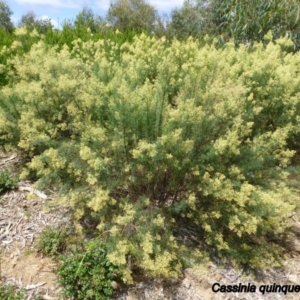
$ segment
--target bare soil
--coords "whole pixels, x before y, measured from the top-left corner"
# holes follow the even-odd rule
[[[36,299],[57,300],[61,299],[59,295],[60,290],[55,273],[57,265],[55,261],[43,256],[35,250],[34,243],[43,229],[48,225],[64,226],[70,222],[67,210],[52,204],[52,191],[37,191],[33,189],[30,182],[20,182],[17,190],[8,192],[0,197],[0,278],[2,284],[11,284],[20,289],[25,287],[27,299]],[[290,293],[285,295],[281,293],[268,293],[264,295],[258,290],[261,285],[271,285],[275,283],[279,285],[300,285],[300,211],[289,218],[292,230],[287,241],[287,253],[285,261],[285,268],[274,268],[268,271],[257,273],[255,278],[244,270],[238,270],[229,266],[221,268],[217,262],[211,263],[207,266],[196,266],[192,269],[185,269],[183,277],[179,280],[166,280],[140,279],[134,285],[116,289],[114,300],[166,300],[197,300],[202,299],[207,300],[230,299],[300,299],[300,293]],[[252,284],[256,286],[256,293],[213,293],[212,286],[215,282],[226,285],[243,284]],[[18,162],[17,155],[0,155],[0,168],[9,168]],[[295,201],[300,201],[300,194],[295,192]],[[293,180],[300,180],[296,175]]]

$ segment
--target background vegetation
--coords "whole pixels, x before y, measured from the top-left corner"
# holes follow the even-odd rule
[[[106,20],[97,16],[86,6],[73,22],[65,22],[61,30],[54,29],[49,22],[39,23],[32,14],[21,19],[20,27],[10,30],[8,25],[2,25],[0,44],[0,143],[6,149],[16,149],[23,155],[24,163],[21,178],[34,180],[39,188],[59,186],[58,204],[71,207],[75,227],[78,235],[100,241],[106,251],[92,243],[83,250],[93,249],[106,254],[101,260],[109,272],[118,271],[124,282],[132,282],[134,271],[139,270],[156,277],[179,277],[183,268],[205,260],[208,256],[229,259],[234,263],[252,268],[262,268],[280,264],[282,245],[287,229],[286,217],[294,208],[293,192],[284,183],[287,175],[284,171],[295,154],[299,153],[300,91],[298,39],[298,19],[299,5],[297,1],[276,2],[214,1],[188,1],[179,9],[173,11],[170,21],[166,23],[150,5],[140,0],[112,2]],[[55,252],[63,243],[58,236],[49,234],[42,240],[49,253]],[[69,262],[76,270],[83,257],[74,255]],[[111,291],[108,284],[103,295],[108,296]],[[10,13],[8,7],[3,4],[2,11]],[[74,292],[68,281],[69,295]],[[83,271],[82,280],[90,280]],[[80,284],[85,298],[85,284]],[[78,280],[70,275],[70,281]]]

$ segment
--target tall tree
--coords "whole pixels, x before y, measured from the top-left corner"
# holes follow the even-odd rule
[[[171,35],[179,38],[183,38],[191,36],[198,37],[207,33],[209,33],[212,25],[212,19],[210,15],[210,11],[208,1],[204,0],[185,0],[181,8],[174,9],[171,13],[171,20],[168,25],[168,31]]]
[[[82,10],[76,17],[74,24],[77,28],[84,26],[90,28],[91,32],[96,32],[104,23],[103,18],[102,20],[101,16],[95,15],[93,11],[89,8],[86,5]]]
[[[4,1],[0,1],[0,29],[2,29],[9,32],[13,32],[14,27],[10,17],[13,13],[10,8]]]
[[[274,39],[284,35],[289,35],[293,40],[297,48],[300,49],[300,0],[205,0],[186,0],[180,9],[173,10],[171,22],[169,24],[168,29],[176,36],[180,38],[191,35],[197,37],[207,33],[215,35],[222,35],[225,41],[231,38],[237,43],[252,43],[256,41],[261,41],[268,32],[272,31]]]
[[[39,33],[45,33],[48,29],[53,27],[53,26],[50,19],[38,19],[35,14],[34,12],[30,11],[21,17],[21,19],[18,24],[20,26],[24,26],[30,31],[31,31],[35,28]]]
[[[211,0],[210,3],[214,22],[218,32],[224,34],[228,37],[232,38],[238,43],[247,41],[250,42],[262,40],[265,35],[268,31],[272,31],[274,39],[283,35],[288,34],[293,38],[295,43],[300,43],[300,1],[298,0],[242,0]]]
[[[120,30],[135,30],[139,32],[144,30],[150,33],[154,32],[157,26],[160,26],[158,13],[154,7],[147,3],[143,0],[115,0],[111,1],[107,16],[107,20],[116,28]]]

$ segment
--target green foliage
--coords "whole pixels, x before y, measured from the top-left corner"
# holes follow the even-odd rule
[[[68,234],[68,230],[65,228],[58,228],[54,226],[47,226],[41,233],[37,241],[36,246],[37,251],[41,251],[44,255],[49,256],[56,256],[64,251],[66,247],[67,240]]]
[[[20,21],[19,22],[19,27],[26,27],[29,32],[30,32],[34,29],[35,29],[40,33],[45,33],[52,28],[51,20],[49,19],[44,19],[46,20],[41,19],[37,19],[37,18],[34,12],[28,12],[28,13],[22,16]]]
[[[192,36],[196,38],[204,36],[212,31],[213,27],[213,22],[210,9],[206,0],[201,0],[195,1],[185,0],[181,8],[177,8],[172,11],[171,16],[171,21],[168,23],[167,28],[168,33],[172,36],[180,39],[185,38]]]
[[[13,31],[14,27],[12,22],[10,18],[12,14],[12,12],[10,8],[5,2],[1,0],[0,3],[0,29],[11,33]]]
[[[107,253],[104,245],[95,240],[84,244],[83,249],[77,248],[63,256],[59,257],[60,263],[58,271],[59,281],[63,288],[63,296],[73,299],[83,300],[84,299],[93,299],[97,300],[104,299],[110,299],[110,297],[113,293],[113,285],[120,279],[120,275],[116,267],[109,262],[106,256]]]
[[[3,56],[3,52],[1,50],[0,52],[0,87],[5,85],[9,82],[8,81],[6,70],[6,66],[8,54],[4,55]],[[7,33],[6,31],[0,28],[0,49],[3,50],[4,47],[8,47],[9,48],[13,42],[13,38],[12,34]]]
[[[90,28],[91,32],[94,33],[100,30],[101,30],[101,28],[104,24],[104,20],[99,16],[94,15],[93,11],[89,8],[88,7],[84,7],[82,10],[76,17],[74,24],[76,28],[81,27],[85,27]]]
[[[292,0],[284,1],[278,0],[270,1],[266,0],[262,1],[253,0],[249,1],[241,0],[212,0],[208,1],[198,0],[186,0],[181,8],[173,10],[171,16],[171,20],[168,26],[169,34],[174,37],[181,38],[186,38],[191,35],[194,37],[202,37],[206,34],[211,34],[215,37],[218,37],[223,43],[233,39],[236,45],[244,43],[252,46],[255,41],[263,41],[266,34],[271,30],[274,40],[284,36],[288,36],[294,41],[294,51],[300,48],[299,30],[299,18],[300,4],[298,0]]]
[[[256,42],[250,50],[247,46],[236,47],[232,41],[223,47],[190,38],[183,42],[175,40],[171,43],[141,34],[123,45],[110,39],[94,41],[92,37],[86,42],[79,39],[72,42],[72,47],[50,47],[41,41],[33,45],[29,53],[9,60],[14,70],[12,84],[1,89],[0,134],[3,142],[17,148],[28,156],[28,162],[22,176],[35,173],[40,187],[56,184],[61,186],[60,204],[71,207],[78,232],[85,233],[84,219],[99,231],[107,247],[107,259],[122,271],[123,281],[132,282],[132,269],[137,267],[156,277],[176,277],[181,273],[182,267],[202,260],[205,255],[199,251],[199,244],[218,257],[228,257],[237,263],[262,268],[277,263],[281,248],[273,242],[285,232],[287,225],[283,217],[293,209],[291,191],[283,184],[273,184],[284,176],[283,170],[294,154],[288,143],[291,136],[299,136],[299,71],[300,56],[286,51],[293,44],[287,39],[279,39],[264,45]]]
[[[0,299],[7,300],[24,300],[28,299],[28,295],[26,295],[26,291],[23,289],[16,289],[14,286],[10,285],[4,285],[0,283]],[[42,294],[40,293],[39,293],[32,298],[30,299],[35,300],[40,300],[44,299]]]
[[[59,52],[66,44],[70,50],[78,39],[85,42],[92,40],[95,41],[103,40],[108,41],[108,45],[112,41],[120,45],[127,41],[128,42],[132,42],[136,33],[134,30],[127,30],[121,33],[115,32],[109,27],[97,27],[97,31],[94,35],[88,25],[84,23],[78,23],[75,28],[71,22],[64,22],[62,30],[58,31],[50,26],[46,27],[39,27],[39,25],[32,27],[28,26],[16,28],[15,32],[12,34],[0,28],[0,87],[7,85],[14,79],[14,69],[10,62],[11,58],[28,52],[31,48],[31,46],[41,40],[50,47],[55,47]],[[39,34],[39,32],[43,32],[45,34]],[[4,105],[1,102],[0,105]]]
[[[13,34],[7,33],[9,32],[4,32],[0,30],[0,50],[1,48],[0,55],[0,88],[5,85],[9,83],[12,79],[14,74],[14,69],[10,63],[10,58],[14,57],[18,55],[21,55],[29,51],[32,45],[37,42],[42,38],[35,29],[30,33],[26,28],[22,27],[20,28],[16,28]]]
[[[5,192],[16,188],[17,184],[17,178],[13,175],[7,170],[6,169],[4,170],[0,170],[0,194],[4,193]]]
[[[282,36],[289,35],[293,40],[295,47],[299,49],[300,44],[299,35],[299,16],[300,4],[298,0],[292,0],[284,1],[278,0],[270,1],[266,0],[262,1],[253,0],[249,1],[241,0],[229,0],[225,1],[213,0],[210,3],[213,18],[218,33],[224,35],[224,39],[233,38],[236,44],[249,42],[251,44],[255,41],[262,41],[264,36],[271,30],[273,34],[273,38],[279,38]]]
[[[107,14],[107,20],[116,28],[121,31],[128,30],[134,30],[138,32],[146,31],[146,32],[150,33],[154,31],[158,21],[158,16],[155,8],[150,5],[143,0],[117,0],[115,1],[111,1],[110,7]]]
[[[0,297],[1,299],[10,300],[22,300],[25,298],[24,293],[24,291],[16,291],[14,287],[10,285],[4,285],[0,284]]]

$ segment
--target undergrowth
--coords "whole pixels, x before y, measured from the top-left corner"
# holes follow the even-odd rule
[[[10,173],[8,170],[4,169],[5,170],[0,170],[0,194],[4,193],[5,192],[16,188],[17,184],[17,177]]]
[[[47,256],[54,257],[63,252],[66,248],[67,244],[68,230],[66,227],[59,228],[56,226],[47,226],[41,233],[37,241],[35,246],[37,251],[39,251],[45,255]]]
[[[116,266],[109,262],[105,245],[97,240],[86,242],[80,246],[74,246],[58,258],[60,263],[58,270],[59,281],[63,288],[62,293],[63,297],[68,297],[72,299],[83,300],[100,300],[109,299],[113,293],[113,287],[121,278],[121,274]]]
[[[0,299],[5,300],[24,300],[25,298],[25,291],[23,290],[17,290],[14,286],[10,285],[4,285],[0,283]]]

